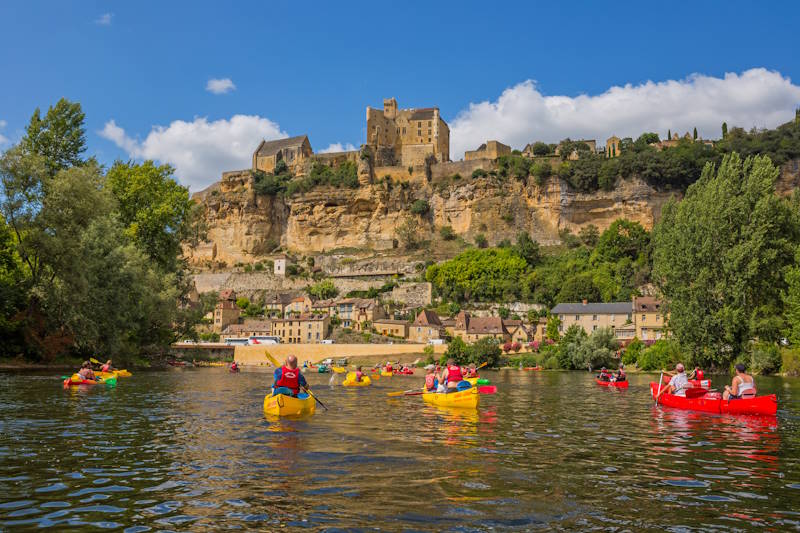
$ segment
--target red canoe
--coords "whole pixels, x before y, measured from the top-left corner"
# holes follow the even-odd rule
[[[542,369],[541,367],[537,366],[535,367],[523,367],[523,370],[526,371],[541,371]]]
[[[669,407],[681,409],[719,414],[739,414],[775,416],[777,411],[777,398],[775,394],[743,399],[737,399],[725,401],[719,392],[708,392],[697,397],[690,398],[664,393],[659,400],[659,404]],[[651,382],[650,386],[653,399],[658,393],[658,382]]]
[[[610,387],[624,388],[628,388],[629,384],[628,380],[620,381],[614,381],[616,382],[608,381],[604,381],[596,378],[596,383],[601,386]]]

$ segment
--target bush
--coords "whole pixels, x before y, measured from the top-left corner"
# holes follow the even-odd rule
[[[662,339],[657,341],[651,346],[643,351],[639,356],[637,360],[637,368],[647,371],[664,370],[671,368],[681,360],[681,353],[677,341]]]
[[[332,280],[324,280],[310,286],[306,290],[309,295],[319,299],[329,299],[338,295],[338,291]]]
[[[636,364],[641,353],[645,346],[643,342],[637,338],[634,338],[632,342],[626,347],[622,356],[622,360],[623,364],[627,365]]]
[[[488,241],[486,237],[481,233],[480,233],[475,236],[475,243],[477,247],[482,249],[487,248],[488,244]]]
[[[522,347],[520,343],[518,342],[514,342],[511,349],[516,353],[518,353],[521,349]]]
[[[411,205],[410,210],[411,213],[417,215],[424,215],[429,211],[430,207],[429,203],[425,200],[419,199],[421,200],[417,200]]]
[[[782,364],[782,359],[780,351],[777,345],[765,342],[759,342],[754,345],[750,355],[750,361],[749,368],[753,373],[762,374],[770,374],[780,372]]]
[[[264,269],[264,264],[260,262],[256,263],[255,262],[254,269],[256,271],[263,271]]]
[[[508,353],[512,350],[513,346],[511,342],[506,342],[503,346],[502,348],[503,352]]]
[[[451,226],[442,226],[439,232],[442,239],[448,241],[455,240],[456,236],[455,232]]]
[[[246,297],[240,297],[236,299],[236,304],[239,309],[244,309],[248,307],[250,303],[249,299]]]

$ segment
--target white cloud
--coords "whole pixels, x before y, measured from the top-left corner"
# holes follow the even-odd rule
[[[728,72],[722,79],[696,73],[684,79],[612,87],[599,95],[561,96],[544,96],[535,81],[528,80],[505,90],[496,101],[475,103],[459,113],[451,124],[451,159],[461,159],[465,150],[473,150],[487,140],[497,140],[520,149],[532,141],[556,142],[567,137],[597,139],[600,146],[611,135],[636,137],[643,132],[654,131],[664,138],[669,130],[682,134],[696,127],[701,137],[717,139],[721,134],[721,124],[724,120],[729,126],[754,127],[774,127],[791,119],[800,100],[800,87],[779,73],[761,68],[756,68],[737,74]]]
[[[318,151],[318,153],[345,152],[343,151],[354,151],[358,149],[352,143],[345,143],[345,145],[339,142],[336,143],[332,143],[327,147],[323,149]]]
[[[0,146],[2,146],[8,143],[9,139],[3,135],[1,133],[0,136]],[[4,120],[0,120],[0,130],[4,129],[7,125],[7,122]]]
[[[236,86],[230,78],[215,79],[213,78],[207,81],[206,90],[214,94],[224,94],[231,91],[236,90]]]
[[[133,139],[112,120],[108,121],[99,134],[124,150],[130,157],[138,159],[151,159],[174,165],[178,179],[194,191],[201,189],[220,179],[221,172],[250,167],[252,153],[262,138],[269,140],[288,137],[278,124],[263,117],[252,115],[234,115],[233,117],[209,122],[206,117],[199,117],[190,122],[175,120],[167,126],[154,126],[144,140]]]
[[[96,19],[94,20],[95,24],[100,25],[107,26],[111,25],[113,14],[111,13],[104,13]]]

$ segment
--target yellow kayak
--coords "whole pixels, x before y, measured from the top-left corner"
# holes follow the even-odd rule
[[[346,372],[346,369],[342,367],[340,367],[332,366],[331,369],[336,373],[342,373]]]
[[[425,402],[430,404],[443,407],[477,408],[480,398],[477,387],[474,386],[466,390],[455,392],[444,393],[426,392],[422,395]]]
[[[268,415],[279,416],[297,416],[311,414],[315,413],[315,401],[310,395],[305,398],[296,398],[292,396],[280,394],[274,396],[269,394],[265,396],[263,405],[264,413]]]
[[[113,372],[119,377],[131,377],[132,375],[133,374],[125,369],[120,369]]]
[[[381,371],[380,375],[386,377],[390,377],[394,374],[392,372],[383,370],[385,371]]]
[[[96,371],[94,372],[95,376],[105,379],[106,379],[119,376],[118,372],[116,371],[108,372]]]
[[[362,376],[362,381],[356,381],[355,373],[351,371],[341,385],[345,386],[360,387],[369,386],[371,383],[371,379],[367,376]]]

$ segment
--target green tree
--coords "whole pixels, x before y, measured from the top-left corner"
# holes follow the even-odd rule
[[[441,238],[446,241],[451,241],[456,239],[456,234],[451,226],[442,226],[439,231]]]
[[[250,304],[250,300],[246,297],[240,297],[236,299],[236,304],[238,308],[243,310],[243,309],[247,308]]]
[[[520,232],[517,236],[516,244],[514,249],[518,255],[524,259],[529,266],[533,267],[541,262],[541,253],[539,243],[533,240],[527,232]]]
[[[787,283],[782,275],[786,266],[792,264],[800,232],[797,214],[790,201],[775,195],[775,184],[779,171],[767,157],[741,158],[735,153],[724,158],[719,168],[709,164],[698,181],[690,187],[682,203],[670,202],[664,208],[661,221],[654,232],[654,273],[661,290],[670,303],[670,326],[682,347],[704,364],[727,364],[738,354],[744,352],[752,335],[753,314],[760,310],[779,307]]]
[[[785,307],[786,328],[784,333],[791,343],[796,346],[800,345],[800,248],[798,248],[795,257],[795,261],[793,265],[787,268],[785,278],[786,288],[782,295],[783,302]]]
[[[429,211],[430,207],[429,203],[425,200],[420,199],[413,202],[410,208],[410,213],[417,215],[424,215]]]
[[[117,201],[120,220],[126,227],[126,232],[134,243],[161,267],[169,271],[173,271],[179,268],[178,262],[182,251],[181,246],[192,236],[196,236],[192,226],[196,219],[188,189],[178,184],[173,176],[174,170],[170,165],[157,166],[150,160],[141,164],[117,161],[108,172],[106,178],[107,184]]]
[[[589,247],[594,247],[598,242],[600,236],[599,229],[594,224],[589,224],[589,225],[582,227],[578,233],[578,237],[583,244]]]
[[[482,249],[487,247],[488,243],[487,239],[485,235],[481,233],[480,233],[475,236],[475,244],[477,247]]]
[[[693,133],[693,140],[697,140],[698,136],[697,128],[695,127],[694,126]]]
[[[498,316],[503,319],[508,319],[510,315],[510,311],[507,307],[503,306],[501,306],[498,311]]]
[[[545,156],[551,153],[551,148],[545,143],[540,141],[536,141],[532,146],[532,153],[536,156]]]
[[[560,335],[561,321],[556,315],[552,315],[547,319],[546,330],[546,335],[547,339],[555,342],[559,341]]]
[[[420,223],[416,217],[407,216],[404,222],[395,228],[395,233],[400,241],[407,250],[413,250],[419,247],[421,240],[419,232],[420,230]]]
[[[728,132],[728,126],[726,122],[723,122],[722,125],[722,137],[723,141],[727,136]]]
[[[496,367],[499,363],[502,352],[498,340],[490,337],[484,337],[469,346],[469,363],[480,365],[486,362],[488,367]]]
[[[426,280],[432,283],[439,294],[447,300],[460,301],[503,301],[516,299],[520,291],[519,282],[527,270],[527,263],[512,250],[507,248],[486,249],[470,249],[447,261],[429,266],[426,272]]]
[[[468,364],[469,354],[468,346],[466,344],[460,337],[454,337],[448,344],[447,349],[441,358],[440,363],[442,364],[446,363],[447,359],[452,358],[458,365]]]
[[[600,236],[595,249],[595,257],[604,261],[615,262],[625,257],[636,260],[640,254],[645,253],[649,246],[650,237],[648,233],[638,222],[634,222],[624,219],[617,219]]]
[[[62,98],[54,106],[50,106],[44,118],[42,119],[40,109],[36,109],[30,120],[20,144],[25,152],[37,154],[43,158],[50,176],[63,169],[84,164],[82,156],[86,149],[84,122],[85,116],[79,103],[74,103]]]
[[[332,280],[323,280],[310,286],[306,290],[309,295],[317,299],[328,299],[336,297],[339,292]]]

